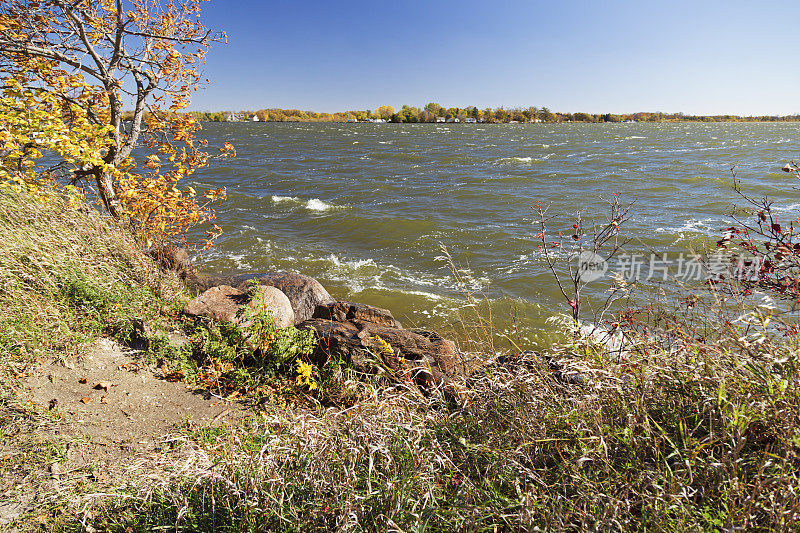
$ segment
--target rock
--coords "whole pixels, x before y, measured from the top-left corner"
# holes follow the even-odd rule
[[[184,308],[184,313],[190,316],[205,316],[218,321],[225,321],[232,322],[237,312],[248,300],[248,296],[240,290],[227,285],[222,285],[208,289],[199,296],[188,302]]]
[[[142,350],[146,350],[149,348],[151,340],[154,336],[155,332],[151,324],[145,318],[133,318],[131,322],[130,337],[128,343],[131,348]]]
[[[250,304],[256,307],[263,304],[263,310],[271,313],[277,328],[284,328],[295,324],[295,314],[289,298],[278,288],[270,286],[261,286],[260,302],[257,298]]]
[[[428,340],[434,348],[433,353],[438,355],[436,362],[439,368],[445,373],[451,375],[460,374],[464,374],[466,371],[465,361],[459,356],[459,352],[456,345],[453,341],[443,338],[437,332],[428,330],[414,330],[414,332],[428,339]]]
[[[273,273],[262,273],[241,275],[234,278],[238,282],[235,286],[241,290],[246,289],[251,279],[256,279],[263,285],[276,287],[284,293],[290,301],[295,314],[295,322],[299,324],[313,317],[316,306],[336,302],[318,281],[313,278],[296,273],[286,272],[275,272]]]
[[[404,371],[419,384],[427,387],[444,383],[442,376],[458,374],[458,353],[453,343],[444,339],[432,332],[417,332],[365,322],[356,323],[345,321],[338,321],[321,318],[313,318],[302,323],[299,327],[311,327],[317,332],[318,344],[313,356],[315,364],[322,365],[331,357],[338,358],[365,372],[373,371],[376,365],[375,356],[381,357],[383,365],[396,372]],[[392,346],[393,355],[385,352],[377,340],[376,335]]]
[[[313,318],[320,318],[342,322],[367,322],[383,326],[394,328],[402,328],[401,324],[393,318],[390,311],[388,310],[368,305],[344,301],[336,301],[336,302],[317,305],[314,311]]]
[[[440,388],[449,392],[457,394],[457,388],[453,380],[448,376],[436,368],[417,368],[413,373],[413,380],[418,386],[425,390],[429,390],[435,388]]]
[[[525,351],[503,355],[485,367],[478,369],[469,376],[470,381],[479,379],[494,368],[501,368],[508,372],[516,374],[521,370],[538,373],[543,376],[548,376],[561,385],[586,386],[589,382],[586,376],[579,372],[566,368],[563,363],[538,352],[527,350]]]
[[[147,250],[147,254],[151,257],[162,270],[179,272],[188,270],[189,264],[189,254],[185,248],[174,245],[156,245]]]
[[[444,343],[440,336],[436,341],[416,331],[393,328],[366,323],[360,331],[359,336],[366,346],[373,346],[375,336],[378,336],[391,345],[394,351],[407,360],[422,361],[439,365],[443,363],[450,364],[445,360],[457,355],[452,343]]]
[[[353,324],[318,318],[313,318],[302,323],[298,327],[302,328],[307,327],[313,328],[316,332],[318,341],[315,351],[312,355],[313,362],[320,367],[326,363],[330,358],[339,359],[348,362],[362,362],[367,354],[358,335],[360,329]]]
[[[254,307],[263,305],[265,310],[272,314],[276,327],[280,328],[293,325],[295,321],[294,312],[288,297],[275,287],[261,287],[261,294],[252,298],[242,291],[227,285],[221,285],[207,290],[197,297],[187,303],[184,309],[184,313],[190,316],[205,316],[218,321],[237,322],[236,314],[242,306],[247,305]]]

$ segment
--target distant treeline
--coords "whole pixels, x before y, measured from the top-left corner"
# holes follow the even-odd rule
[[[333,113],[323,113],[293,109],[263,109],[255,111],[223,112],[192,112],[196,119],[203,121],[252,121],[275,122],[334,122],[382,120],[387,122],[404,123],[416,123],[450,121],[464,122],[468,120],[487,123],[538,122],[556,123],[567,122],[581,122],[586,123],[634,121],[639,122],[769,122],[800,121],[800,115],[782,116],[751,116],[745,117],[732,115],[699,116],[680,113],[642,112],[627,114],[595,114],[580,112],[574,113],[554,112],[545,107],[540,108],[534,107],[506,109],[502,107],[481,109],[471,106],[464,108],[446,108],[436,103],[430,103],[422,108],[404,105],[399,111],[390,106],[382,106],[374,110],[348,111]]]

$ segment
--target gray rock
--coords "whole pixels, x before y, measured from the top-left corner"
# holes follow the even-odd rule
[[[275,287],[269,286],[262,286],[260,297],[253,300],[250,305],[256,308],[260,308],[266,312],[271,313],[275,323],[276,327],[281,328],[291,326],[295,324],[295,315],[290,300],[282,291]]]

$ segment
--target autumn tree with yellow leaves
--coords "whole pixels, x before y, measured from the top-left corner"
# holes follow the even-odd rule
[[[225,197],[222,188],[199,194],[191,187],[179,188],[180,180],[207,164],[212,157],[206,142],[195,136],[201,125],[186,110],[193,92],[202,84],[201,69],[210,45],[224,40],[226,35],[209,30],[200,22],[201,0],[4,0],[0,5],[0,71],[3,83],[0,98],[0,179],[34,183],[60,173],[73,183],[91,183],[110,216],[129,224],[142,241],[182,238],[191,227],[214,219],[213,204]],[[41,164],[44,151],[59,155],[57,164],[46,167]],[[233,147],[227,144],[214,153],[220,158],[233,155]],[[137,147],[147,154],[137,161],[132,155]],[[208,238],[213,238],[220,229],[215,225]],[[123,107],[132,109],[123,121]]]

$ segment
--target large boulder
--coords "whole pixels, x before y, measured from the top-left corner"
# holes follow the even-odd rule
[[[272,315],[277,328],[286,327],[295,323],[294,312],[288,297],[275,287],[260,287],[260,294],[250,295],[236,288],[226,285],[222,285],[210,288],[197,297],[187,303],[184,309],[184,313],[190,316],[204,316],[219,321],[237,322],[236,314],[245,304],[255,308],[261,308]]]
[[[184,314],[195,317],[202,316],[211,318],[217,321],[225,321],[232,322],[236,314],[241,307],[246,304],[249,298],[245,293],[237,289],[227,285],[223,285],[210,288],[197,297],[191,300],[184,306]]]
[[[322,318],[313,318],[302,323],[298,327],[312,327],[317,334],[318,342],[313,358],[318,366],[324,365],[330,358],[341,360],[364,372],[372,372],[378,363],[396,372],[405,373],[420,384],[427,387],[445,382],[444,375],[460,375],[460,356],[453,343],[442,338],[433,332],[408,330],[366,322],[339,321]],[[391,344],[392,354],[384,349],[379,339]]]
[[[300,274],[288,272],[274,272],[270,273],[247,274],[236,276],[233,280],[238,283],[233,285],[241,290],[246,290],[252,279],[258,280],[261,285],[272,286],[277,288],[287,296],[294,310],[296,323],[301,323],[313,317],[316,306],[334,303],[335,301],[320,283],[313,278]]]
[[[260,295],[257,295],[250,303],[251,306],[262,309],[262,310],[271,314],[275,323],[276,327],[281,328],[291,326],[295,324],[295,314],[290,300],[282,291],[275,287],[269,286],[260,286]]]
[[[318,318],[313,318],[302,323],[297,327],[304,328],[311,328],[315,330],[318,341],[315,351],[312,355],[313,362],[318,366],[322,366],[330,359],[341,360],[361,367],[368,354],[362,343],[362,339],[358,336],[359,328],[353,324]]]
[[[402,328],[401,324],[393,318],[389,310],[368,305],[344,301],[337,301],[335,302],[317,305],[313,314],[313,318],[320,318],[342,322],[348,321],[358,323],[362,323],[366,322],[393,328]]]

